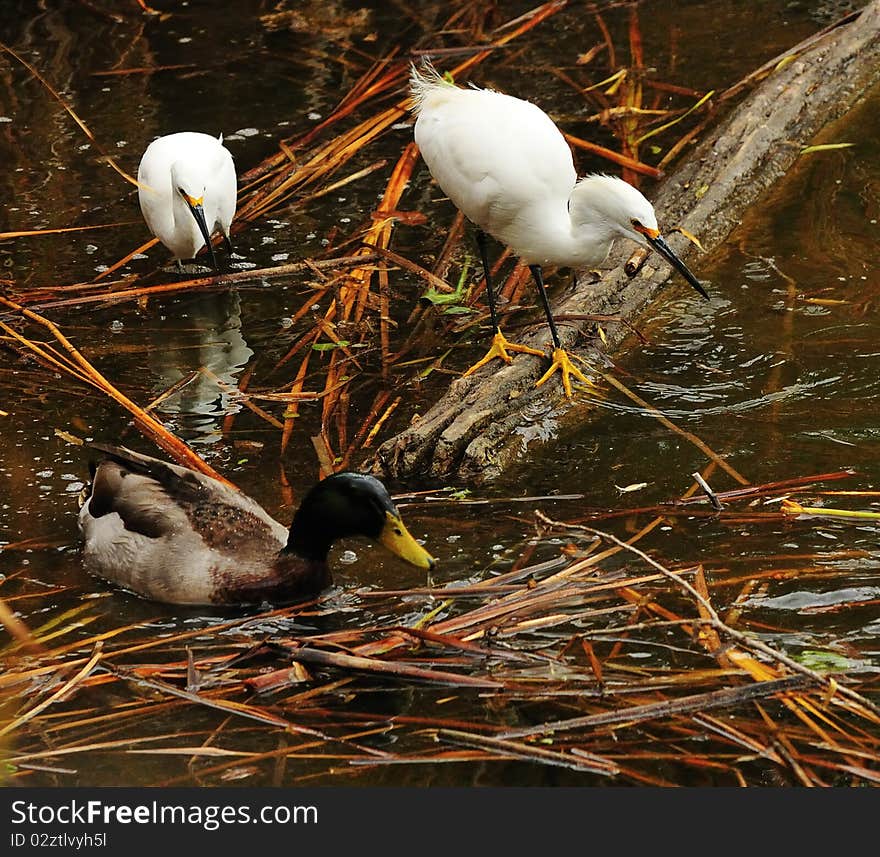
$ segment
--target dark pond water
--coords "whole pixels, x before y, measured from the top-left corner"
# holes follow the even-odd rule
[[[692,263],[713,297],[707,304],[675,286],[639,325],[650,341],[616,360],[629,387],[722,455],[754,484],[852,467],[857,475],[827,487],[879,491],[877,244],[880,228],[880,101],[876,95],[840,130],[852,147],[805,157],[718,250]],[[185,129],[222,132],[241,172],[276,151],[278,139],[308,130],[326,116],[372,57],[424,43],[457,4],[302,3],[284,28],[274,29],[259,18],[277,8],[257,0],[222,5],[192,0],[163,18],[147,18],[118,4],[74,4],[36,12],[30,3],[5,3],[0,11],[1,38],[42,73],[130,174],[153,136]],[[143,621],[163,634],[230,619],[230,612],[165,608],[119,592],[85,575],[77,557],[76,498],[87,475],[87,454],[55,436],[56,429],[99,440],[120,440],[152,452],[109,400],[3,352],[0,364],[0,594],[33,629],[94,598],[100,606],[92,623],[65,631],[67,641]],[[510,566],[533,533],[527,519],[536,505],[553,517],[573,521],[594,510],[647,507],[683,495],[705,455],[619,395],[611,393],[584,426],[533,452],[501,483],[474,492],[487,506],[404,507],[410,529],[442,560],[435,582],[477,580]],[[792,654],[824,653],[863,673],[880,670],[880,567],[877,522],[804,521],[735,523],[698,518],[674,520],[651,535],[650,549],[669,562],[704,562],[717,585],[751,571],[801,567],[805,573],[772,579],[744,604],[745,619],[771,629],[774,642]],[[110,229],[0,241],[0,266],[17,291],[88,281],[148,238],[132,188],[100,160],[94,146],[38,82],[7,55],[0,64],[1,231],[116,222]],[[247,283],[232,291],[46,312],[98,367],[142,404],[202,365],[231,386],[254,361],[279,359],[300,331],[288,323],[310,286],[305,278]],[[664,80],[695,89],[723,88],[828,22],[841,4],[695,1],[640,4],[646,60]],[[311,437],[320,427],[320,408],[306,405],[284,457],[279,454],[279,430],[233,402],[215,383],[202,379],[160,406],[162,421],[281,520],[290,516],[279,475],[283,467],[295,498],[318,474]],[[381,138],[359,165],[388,157],[390,166],[323,198],[254,223],[236,237],[235,268],[267,267],[316,255],[366,222],[412,129],[403,123]],[[572,6],[529,33],[516,64],[484,65],[481,79],[541,102],[577,134],[611,144],[608,133],[582,121],[588,111],[547,67],[575,68],[575,58],[601,40],[594,17]],[[423,607],[384,599],[379,607],[352,594],[359,585],[406,589],[421,584],[420,574],[359,543],[335,551],[334,610],[305,624],[328,629],[406,618]],[[147,784],[200,781],[178,757],[94,753],[59,766],[70,773],[32,772],[28,784]],[[345,775],[359,784],[551,784],[557,775],[529,765],[463,765],[436,770],[400,767]],[[429,226],[398,227],[392,249],[415,260],[440,252],[452,207],[430,205],[426,173],[418,169],[403,204],[429,214]],[[214,721],[202,709],[150,718],[149,730],[204,736]],[[319,762],[295,772],[243,772],[241,784],[301,781],[334,783],[339,776]],[[436,375],[407,401],[378,437],[381,441],[438,391],[448,376]],[[421,286],[402,271],[394,283],[394,318],[405,321]],[[369,704],[417,714],[429,703],[413,690],[401,690]],[[168,256],[157,247],[122,268],[124,275],[152,275]],[[600,3],[615,42],[625,45],[628,11]],[[554,493],[582,495],[582,499],[522,505],[503,498]],[[878,511],[878,497],[826,497],[827,504]],[[492,25],[529,10],[529,3],[499,3]],[[255,730],[245,738],[248,749],[276,747],[272,734]],[[354,409],[367,407],[378,379],[355,397]],[[552,558],[560,545],[547,539],[532,558]],[[717,471],[710,480],[717,491],[737,487]],[[142,736],[142,720],[112,737]],[[151,74],[108,72],[149,66],[164,68]],[[458,714],[476,720],[489,715],[471,708]],[[608,167],[580,158],[582,171]],[[110,712],[116,703],[112,688],[102,702]],[[633,515],[617,532],[649,519]],[[440,486],[393,485],[395,491]],[[722,601],[740,590],[719,588]]]

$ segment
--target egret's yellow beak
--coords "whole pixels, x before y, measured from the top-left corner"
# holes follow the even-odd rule
[[[660,235],[659,230],[646,227],[639,223],[638,223],[633,225],[634,229],[644,235],[648,240],[657,239]]]
[[[433,569],[436,563],[435,559],[417,542],[407,530],[400,517],[395,515],[391,511],[386,511],[386,520],[378,540],[385,548],[407,562],[419,568],[429,570]]]

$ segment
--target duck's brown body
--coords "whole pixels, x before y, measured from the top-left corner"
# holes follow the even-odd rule
[[[83,557],[87,570],[150,599],[183,604],[216,604],[290,600],[320,591],[332,582],[327,563],[284,552],[289,530],[271,517],[253,499],[203,474],[128,450],[100,446],[107,457],[95,467],[90,494],[79,513],[79,525],[83,538]]]

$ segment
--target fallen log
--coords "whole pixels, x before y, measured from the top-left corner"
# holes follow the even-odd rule
[[[880,79],[880,0],[871,0],[856,19],[800,44],[787,53],[789,61],[768,64],[745,81],[762,81],[698,146],[652,197],[661,223],[678,225],[697,237],[707,252],[721,245],[749,208],[794,165],[803,146],[859,102]],[[546,368],[546,360],[519,354],[510,366],[496,362],[472,376],[455,379],[441,399],[410,426],[380,446],[368,467],[374,472],[389,477],[455,478],[474,482],[494,481],[535,443],[545,442],[574,420],[582,421],[593,407],[585,396],[566,401],[557,382],[536,389],[533,385]],[[633,322],[646,313],[666,281],[677,276],[664,262],[651,257],[632,278],[623,267],[633,247],[616,247],[606,264],[614,267],[595,283],[589,275],[553,304],[554,316],[616,315]],[[596,367],[605,362],[596,342],[584,345],[587,322],[559,324],[563,346]],[[699,274],[692,245],[682,235],[667,236],[671,247]],[[549,353],[551,346],[546,323],[527,336],[517,336],[518,340]],[[629,331],[626,325],[607,326],[605,349],[609,354],[620,348]]]

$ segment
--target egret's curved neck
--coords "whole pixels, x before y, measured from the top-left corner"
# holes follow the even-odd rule
[[[578,247],[578,252],[584,266],[598,265],[606,260],[615,239],[625,234],[603,206],[593,198],[592,188],[581,182],[573,190],[568,205],[568,214],[572,239]]]
[[[578,269],[600,264],[604,262],[619,232],[609,220],[590,208],[586,208],[574,198],[562,202],[552,210],[545,210],[542,214],[545,225],[543,230],[546,246],[544,260],[538,260],[539,264],[553,264]]]
[[[573,197],[570,202],[565,199],[548,201],[544,204],[524,212],[517,218],[516,233],[508,243],[518,248],[520,257],[525,263],[545,265],[549,264],[580,269],[599,264],[604,261],[618,232],[607,219],[587,209]]]

